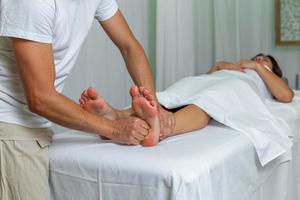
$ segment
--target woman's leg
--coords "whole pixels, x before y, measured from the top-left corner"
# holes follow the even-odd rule
[[[169,111],[173,113],[176,122],[174,127],[173,128],[172,132],[165,136],[161,135],[159,139],[165,139],[163,138],[167,137],[188,132],[200,129],[205,127],[208,123],[210,119],[210,117],[207,113],[197,106],[196,106],[192,104],[186,106],[173,109],[169,110]],[[143,87],[139,88],[141,94],[144,101],[155,101],[154,97],[151,94],[148,90]],[[146,113],[149,112],[149,109],[142,110]],[[133,108],[134,111],[136,112],[137,109]],[[138,114],[138,116],[142,116],[140,115]]]
[[[210,116],[200,108],[196,106],[191,104],[180,109],[175,112],[174,111],[174,115],[176,123],[172,133],[171,133],[165,137],[167,137],[180,134],[204,128],[208,123],[210,119]]]

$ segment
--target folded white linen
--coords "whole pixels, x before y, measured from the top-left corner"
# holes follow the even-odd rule
[[[287,133],[291,140],[297,139],[297,134],[299,126],[299,122],[300,116],[299,117],[300,112],[300,108],[296,102],[294,101],[290,103],[281,103],[273,99],[274,100],[267,100],[265,101],[266,105],[271,112],[277,119],[279,123],[285,123],[287,122],[292,131]]]
[[[174,108],[186,105],[193,104],[201,108],[213,118],[218,121],[246,135],[252,142],[256,150],[260,162],[263,166],[279,156],[290,151],[292,144],[288,136],[293,135],[291,129],[285,120],[280,120],[274,116],[266,106],[266,100],[271,99],[263,82],[255,71],[249,70],[244,73],[235,71],[223,70],[211,74],[185,78],[177,82],[163,92],[158,92],[157,96],[160,103],[167,108]]]
[[[119,145],[109,141],[101,141],[99,137],[93,135],[81,133],[72,130],[54,135],[53,142],[50,148],[50,185],[52,193],[52,200],[80,200],[84,199],[89,200],[107,199],[122,200],[167,200],[189,200],[194,199],[217,200],[235,200],[248,199],[265,185],[266,181],[271,182],[270,176],[281,177],[280,182],[276,179],[274,183],[282,198],[287,192],[287,188],[283,187],[290,171],[278,174],[277,169],[282,169],[281,164],[286,162],[286,153],[265,166],[261,167],[252,144],[245,136],[232,129],[212,120],[206,128],[185,134],[167,138],[154,147],[145,148],[140,145],[136,146]]]
[[[300,101],[300,90],[294,90],[294,93],[295,95],[293,99],[294,102]]]

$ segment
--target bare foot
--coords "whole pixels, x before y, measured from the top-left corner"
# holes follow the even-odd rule
[[[90,87],[82,93],[79,101],[81,107],[90,112],[98,115],[103,116],[109,119],[114,120],[118,118],[117,111],[108,104],[105,101],[98,93],[94,88]]]
[[[118,118],[118,112],[108,104],[105,101],[98,93],[94,88],[90,87],[88,89],[84,91],[81,95],[81,96],[80,100],[79,98],[80,106],[89,112],[105,117],[109,119],[114,120]],[[109,140],[109,138],[101,136],[100,137],[104,140]]]
[[[143,146],[147,147],[151,146],[155,146],[158,143],[159,139],[160,127],[158,114],[157,107],[156,103],[153,97],[148,90],[144,88],[140,88],[140,89],[136,86],[132,86],[130,90],[130,94],[132,98],[132,107],[136,115],[147,122],[150,126],[151,128],[148,135],[142,143]]]

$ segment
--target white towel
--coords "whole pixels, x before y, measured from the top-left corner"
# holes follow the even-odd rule
[[[274,159],[290,150],[292,143],[289,139],[288,135],[292,135],[291,129],[286,122],[279,120],[270,112],[265,104],[266,100],[270,97],[263,82],[255,71],[249,70],[245,73],[234,71],[222,70],[209,75],[204,75],[193,77],[187,77],[177,82],[163,92],[158,92],[157,95],[160,103],[167,108],[174,108],[186,105],[193,104],[201,108],[213,118],[218,121],[246,135],[252,142],[256,150],[259,160],[263,166]]]
[[[295,97],[294,95],[293,101],[300,101],[300,91],[298,90],[294,90]]]

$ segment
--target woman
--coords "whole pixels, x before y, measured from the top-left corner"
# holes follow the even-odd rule
[[[145,146],[151,146],[156,145],[158,141],[170,136],[184,133],[203,128],[207,125],[212,116],[207,113],[204,108],[193,100],[187,101],[183,100],[179,103],[172,104],[167,104],[173,94],[175,100],[180,93],[179,98],[184,99],[194,99],[202,95],[204,89],[200,84],[199,80],[203,81],[205,78],[208,82],[214,76],[214,85],[221,85],[221,87],[226,88],[222,82],[218,84],[215,80],[229,80],[225,78],[219,79],[221,76],[215,72],[226,70],[230,70],[234,71],[227,76],[239,79],[242,75],[246,80],[250,80],[249,85],[255,90],[257,90],[258,96],[262,99],[274,97],[277,101],[287,103],[292,101],[294,93],[282,79],[282,73],[275,59],[269,55],[259,54],[250,60],[242,60],[236,63],[231,63],[223,61],[218,63],[211,67],[207,74],[197,77],[191,77],[179,81],[162,93],[157,95],[160,102],[163,106],[167,106],[168,109],[173,112],[173,118],[175,122],[172,131],[164,135],[159,135],[159,120],[157,116],[157,107],[153,97],[148,90],[142,87],[138,88],[134,85],[130,91],[132,98],[132,108],[123,111],[115,109],[108,105],[97,93],[92,87],[83,92],[80,99],[80,105],[87,110],[91,112],[95,112],[100,115],[103,115],[111,119],[123,118],[131,115],[135,115],[147,121],[151,128],[148,136],[142,144]],[[185,92],[189,90],[193,92]],[[237,74],[244,73],[245,75]],[[196,95],[190,95],[198,93]]]

